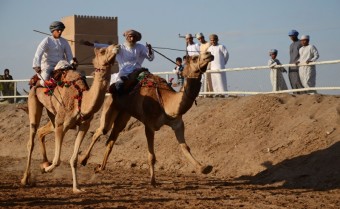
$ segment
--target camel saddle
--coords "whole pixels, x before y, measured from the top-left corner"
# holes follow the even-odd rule
[[[69,70],[74,68],[66,68],[64,69],[59,69],[53,70],[50,76],[50,79],[44,82],[47,86],[48,92],[50,92],[57,86],[64,86],[64,82],[63,79],[66,75],[68,71]],[[32,76],[29,82],[30,89],[35,86],[36,86],[39,81],[40,83],[40,77],[36,74]],[[86,86],[86,89],[89,89],[89,87],[86,81],[86,77],[84,76],[83,76],[79,78],[82,79]]]
[[[53,70],[50,77],[49,81],[53,79],[53,80],[58,81],[60,81],[62,76],[62,74],[64,70],[58,69],[60,70]],[[34,74],[31,78],[29,82],[30,89],[35,86],[36,86],[37,83],[41,80],[40,77],[39,78],[37,74]],[[48,83],[47,81],[46,83]]]
[[[130,74],[126,77],[121,77],[124,83],[120,83],[117,87],[117,83],[115,83],[111,84],[108,90],[108,93],[112,93],[111,94],[120,96],[126,94],[131,94],[141,87],[151,87],[158,88],[162,86],[165,86],[173,90],[172,88],[164,78],[157,76],[156,76],[149,72],[150,71],[146,68],[140,68],[135,70]]]
[[[122,89],[117,89],[117,84],[115,83],[111,84],[108,90],[109,93],[114,94],[122,95],[124,94],[128,94],[136,88],[140,82],[142,78],[144,78],[146,74],[150,74],[149,70],[146,68],[139,68],[137,69],[136,69],[131,73],[127,76],[122,77],[120,78],[124,81],[123,82],[121,87],[118,87]]]

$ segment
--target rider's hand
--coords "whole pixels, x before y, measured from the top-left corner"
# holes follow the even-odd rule
[[[152,48],[151,44],[146,43],[146,46],[150,51]]]
[[[74,56],[73,61],[71,64],[73,69],[76,69],[77,68],[79,64],[78,65],[78,61],[76,57],[75,58]]]
[[[149,54],[152,54],[152,48],[151,44],[146,43],[146,46],[148,49]]]

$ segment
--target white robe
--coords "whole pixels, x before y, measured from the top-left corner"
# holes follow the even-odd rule
[[[211,92],[213,88],[212,86],[211,75],[210,73],[207,73],[203,74],[202,78],[202,82],[203,84],[205,79],[205,86],[202,85],[201,91],[204,91]],[[206,42],[206,43],[203,44],[202,42],[200,45],[200,53],[202,53],[206,52],[211,45],[210,42]],[[211,70],[210,69],[210,62],[207,68],[207,71]]]
[[[215,46],[211,45],[208,49],[207,51],[212,52],[210,53],[214,56],[214,60],[210,63],[210,69],[213,70],[217,70],[224,69],[226,64],[227,64],[229,58],[229,54],[226,47],[220,44]],[[215,73],[211,73],[211,78],[212,82],[213,92],[223,92],[227,91],[227,81],[226,72],[217,72]]]
[[[198,55],[199,55],[200,49],[200,45],[196,43],[194,43],[192,44],[187,46],[187,51],[189,56]]]
[[[119,72],[114,74],[112,74],[110,83],[121,82],[121,77],[129,75],[134,70],[142,67],[142,64],[145,59],[147,59],[151,62],[154,58],[154,53],[150,54],[149,55],[147,47],[141,44],[137,43],[136,43],[134,47],[131,48],[124,44],[120,45],[120,48],[118,53],[116,56],[116,61],[118,62],[119,66]],[[104,44],[100,44],[96,43],[93,46],[97,48],[106,47],[110,45]]]
[[[316,70],[315,65],[311,65],[313,66],[300,66],[299,69],[299,74],[302,85],[306,88],[311,87],[315,87],[316,83]],[[299,53],[300,57],[299,60],[300,64],[304,64],[308,61],[310,62],[314,62],[319,58],[319,54],[318,51],[314,45],[308,45],[307,46],[303,46],[299,49]]]
[[[282,73],[283,72],[286,70],[282,67],[277,68],[273,68],[277,65],[281,65],[280,61],[277,59],[271,59],[268,61],[268,65],[270,68],[270,77],[272,85],[272,91],[286,90],[288,89]]]
[[[60,60],[65,60],[69,63],[73,63],[73,57],[72,53],[71,48],[67,40],[61,37],[57,39],[52,36],[48,36],[42,40],[37,49],[33,60],[33,68],[36,67],[41,67],[41,73],[37,74],[41,79],[41,84],[44,85],[44,81],[48,80],[52,71],[54,70],[54,68]]]

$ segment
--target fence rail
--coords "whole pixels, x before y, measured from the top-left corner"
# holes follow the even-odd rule
[[[277,91],[238,91],[216,92],[208,92],[205,90],[199,93],[201,95],[221,94],[240,95],[252,95],[257,94],[280,93],[289,93],[305,91],[314,90],[340,90],[340,84],[339,86],[329,87],[316,87],[312,88],[294,89],[285,90]],[[247,67],[229,68],[217,70],[210,70],[206,73],[225,72],[249,71],[258,70],[269,69],[269,66],[255,66],[253,67]],[[326,65],[333,64],[339,64],[340,60],[332,60],[330,61],[325,61],[315,62],[307,64],[301,64],[297,66]],[[14,89],[18,89],[17,88],[19,82],[24,82],[28,83],[30,79],[16,79],[14,80],[0,80],[0,86],[2,82],[3,83],[14,82]],[[25,98],[29,95],[18,95],[16,90],[14,91],[14,95],[10,96],[0,96],[0,99],[5,99],[14,98],[16,103],[16,99]],[[167,72],[154,72],[152,73],[160,76],[164,76],[166,80],[169,80],[169,77],[175,75],[175,73],[171,71]],[[292,67],[298,65],[292,64],[285,64],[276,66],[276,68],[281,67]],[[206,79],[203,83],[204,87],[206,90]],[[85,76],[88,78],[94,78],[91,76]]]

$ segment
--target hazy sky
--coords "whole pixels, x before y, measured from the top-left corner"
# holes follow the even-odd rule
[[[60,0],[56,1],[46,0],[0,0],[0,24],[1,32],[0,47],[0,73],[3,74],[3,69],[8,68],[15,79],[24,79],[29,78],[33,75],[32,60],[39,42],[46,36],[32,31],[34,30],[48,32],[50,23],[63,17],[73,15],[109,16],[118,18],[119,40],[121,44],[124,40],[121,34],[127,29],[133,28],[141,32],[143,36],[141,43],[149,42],[156,47],[166,47],[180,49],[185,49],[184,39],[179,39],[178,34],[203,32],[207,40],[210,33],[215,33],[219,36],[220,42],[226,46],[230,54],[230,58],[226,67],[264,66],[269,59],[268,50],[274,48],[279,51],[278,58],[282,63],[287,63],[289,59],[289,46],[291,42],[287,34],[289,30],[294,29],[299,31],[300,35],[307,34],[311,36],[311,44],[315,45],[319,51],[320,55],[319,61],[340,59],[340,0],[287,0],[283,1],[267,0],[216,0],[206,1],[198,0],[192,1],[174,0],[170,1],[154,0],[91,0]],[[259,83],[254,82],[255,85],[265,85],[264,89],[270,88],[269,71],[259,74],[252,72],[241,74],[232,73],[228,74],[228,85],[235,89],[242,90],[238,83],[250,83],[249,79],[259,76],[266,78],[258,79]],[[332,70],[320,72],[324,67],[317,67],[320,82],[330,82],[334,85],[340,86],[340,65],[331,65]],[[145,61],[144,66],[149,68],[152,72],[171,71],[175,65],[157,54],[153,63]],[[162,53],[174,60],[178,56],[184,56],[182,52],[157,49]]]

